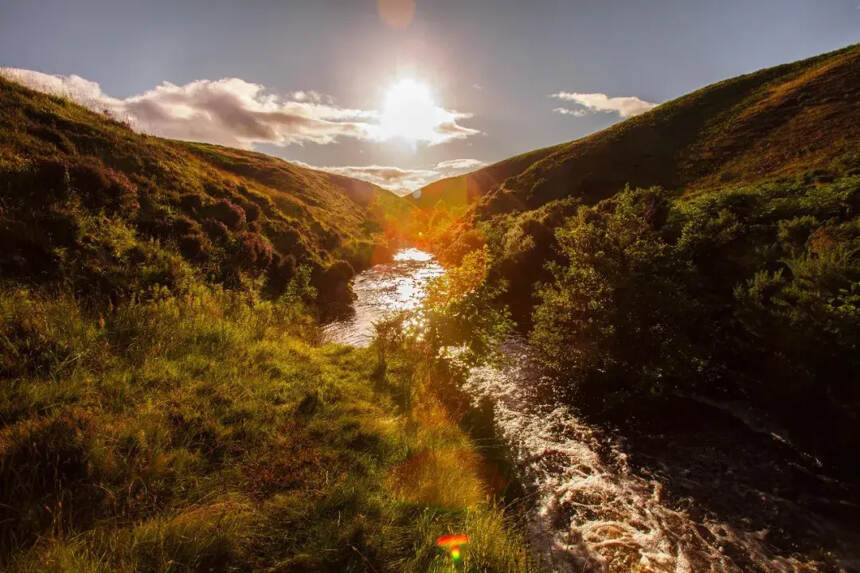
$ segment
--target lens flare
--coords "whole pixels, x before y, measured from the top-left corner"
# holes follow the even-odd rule
[[[449,535],[438,537],[436,541],[438,546],[449,550],[452,559],[455,563],[459,562],[462,556],[460,546],[469,543],[469,536],[462,534],[455,535]]]
[[[403,29],[408,28],[413,19],[415,10],[415,0],[377,0],[377,8],[380,18],[390,27],[396,29]]]

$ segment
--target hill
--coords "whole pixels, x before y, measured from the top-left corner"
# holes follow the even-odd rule
[[[397,204],[395,196],[368,183],[301,167],[262,154],[211,145],[173,141],[136,133],[124,124],[63,99],[39,93],[0,78],[0,236],[5,247],[0,255],[0,271],[4,278],[41,283],[70,283],[77,292],[127,298],[136,290],[157,286],[175,286],[185,273],[197,273],[206,280],[235,288],[257,283],[267,296],[280,296],[300,265],[308,267],[323,296],[344,295],[353,269],[366,267],[375,253],[384,255],[383,216],[379,206]]]
[[[556,147],[549,147],[525,153],[509,158],[467,174],[446,178],[433,182],[422,188],[412,196],[416,205],[423,209],[430,209],[436,207],[445,208],[453,211],[458,214],[465,210],[472,203],[476,201],[490,189],[494,188],[507,179],[520,173],[532,165],[555,151]]]
[[[146,136],[81,106],[0,80],[0,529],[0,568],[4,571],[270,571],[449,570],[451,561],[436,544],[436,537],[453,532],[469,534],[473,550],[462,557],[466,570],[527,570],[524,540],[495,501],[500,481],[484,477],[488,461],[459,423],[464,415],[454,375],[420,363],[395,334],[370,349],[321,344],[317,313],[350,302],[352,272],[387,255],[392,223],[413,207],[406,201],[365,182],[303,168],[257,153]]]
[[[714,399],[755,405],[787,428],[792,440],[835,464],[860,469],[843,453],[857,447],[860,434],[860,304],[860,46],[726,80],[670,102],[586,138],[504,162],[434,188],[439,211],[445,187],[469,186],[473,201],[463,215],[431,230],[438,253],[453,265],[471,251],[485,249],[488,256],[487,281],[505,286],[504,302],[550,366],[568,379],[576,404],[589,412],[628,421],[636,418],[630,408],[675,394],[699,393]]]
[[[417,203],[425,208],[436,204],[462,204],[464,198],[476,203],[471,219],[482,220],[499,213],[533,209],[555,199],[572,196],[590,204],[615,193],[628,184],[643,187],[658,185],[669,190],[691,191],[712,189],[728,183],[751,183],[775,176],[790,175],[827,167],[835,159],[856,148],[860,130],[856,119],[860,113],[860,47],[852,46],[842,50],[722,81],[657,107],[648,112],[581,139],[516,156],[465,175],[436,182],[422,189]]]

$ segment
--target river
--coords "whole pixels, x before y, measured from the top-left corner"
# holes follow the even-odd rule
[[[527,492],[529,541],[537,558],[551,570],[560,571],[850,571],[860,570],[860,494],[857,487],[829,477],[815,458],[793,448],[788,441],[753,414],[733,406],[690,397],[673,397],[671,411],[647,414],[622,428],[591,422],[558,397],[564,393],[564,384],[543,372],[534,359],[534,352],[522,338],[514,337],[503,346],[503,354],[511,358],[507,366],[473,368],[464,386],[476,407],[490,404],[496,429]],[[396,311],[413,309],[421,302],[428,281],[444,272],[429,254],[412,248],[399,251],[391,263],[378,265],[359,274],[355,280],[355,314],[325,327],[323,336],[329,341],[366,347],[373,339],[374,323]]]

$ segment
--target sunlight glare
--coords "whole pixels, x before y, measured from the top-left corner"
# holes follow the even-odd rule
[[[387,88],[381,112],[380,125],[384,138],[389,139],[399,138],[411,142],[423,141],[432,142],[437,137],[436,129],[439,122],[439,116],[440,109],[435,103],[430,89],[426,84],[411,78],[404,78]]]

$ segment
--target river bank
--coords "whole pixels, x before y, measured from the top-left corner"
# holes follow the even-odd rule
[[[545,567],[561,571],[599,570],[722,571],[851,570],[858,567],[858,532],[852,519],[859,500],[857,488],[828,476],[818,461],[789,446],[780,436],[750,425],[748,420],[722,406],[677,395],[595,421],[572,407],[564,383],[543,372],[525,341],[515,338],[505,344],[501,353],[508,358],[508,364],[471,369],[463,387],[474,411],[491,420],[493,440],[498,440],[504,452],[495,453],[512,463],[513,478],[523,485],[520,502],[528,525],[532,550]],[[356,277],[356,318],[325,330],[348,343],[364,342],[372,335],[368,325],[398,310],[414,309],[418,301],[405,302],[396,295],[408,292],[420,297],[428,280],[442,272],[427,254],[406,256],[410,263],[370,270]]]

